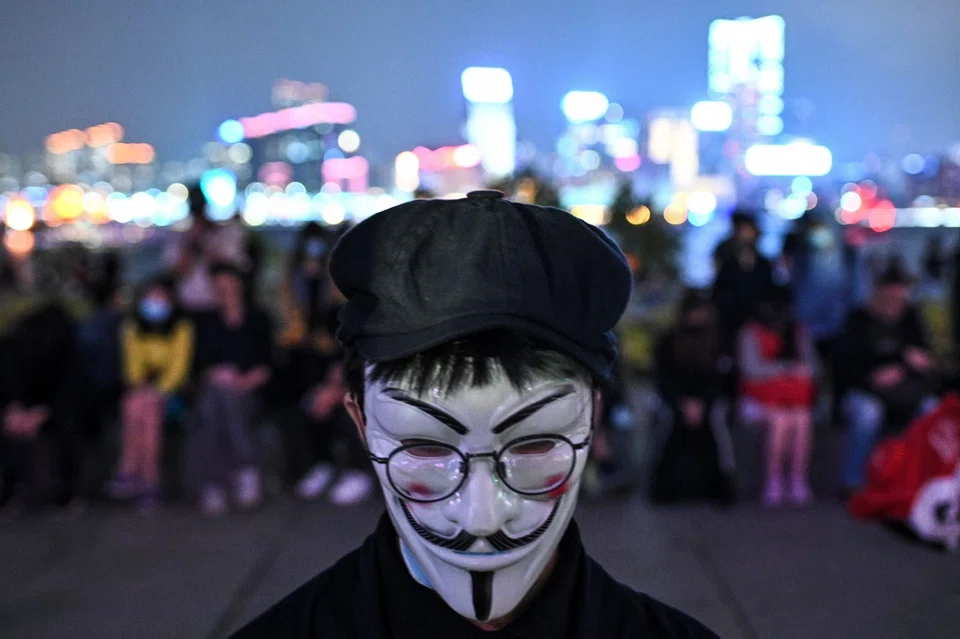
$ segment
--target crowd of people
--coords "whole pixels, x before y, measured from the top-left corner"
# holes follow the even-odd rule
[[[0,385],[2,501],[13,512],[50,502],[77,507],[98,496],[135,504],[140,511],[154,511],[173,494],[194,495],[201,512],[216,517],[232,509],[254,509],[264,500],[263,451],[259,425],[269,418],[282,425],[283,473],[301,497],[312,500],[326,494],[337,505],[365,501],[374,488],[363,451],[343,408],[345,387],[335,332],[340,299],[326,272],[326,256],[342,231],[308,223],[301,231],[286,268],[284,290],[266,296],[280,301],[269,312],[257,303],[258,251],[242,224],[216,224],[207,215],[207,200],[199,188],[190,191],[191,226],[166,246],[163,271],[148,279],[125,301],[117,268],[105,269],[106,277],[93,278],[88,289],[94,311],[78,323],[61,301],[43,303],[19,318],[0,344]]]
[[[367,457],[344,406],[347,385],[335,332],[343,298],[330,281],[326,259],[344,229],[305,224],[287,261],[280,291],[257,291],[262,255],[241,223],[216,224],[207,217],[207,201],[199,188],[190,191],[190,230],[175,235],[163,254],[165,268],[124,299],[118,262],[109,259],[87,288],[94,309],[79,325],[61,303],[47,303],[21,317],[0,343],[0,462],[3,504],[14,511],[50,501],[74,507],[101,495],[150,513],[175,495],[189,495],[207,516],[258,507],[265,497],[263,441],[258,426],[267,419],[280,426],[282,478],[299,498],[349,505],[369,499],[374,487]],[[763,502],[772,507],[813,502],[808,474],[817,421],[832,421],[848,430],[841,478],[845,494],[861,487],[868,456],[879,438],[935,404],[941,383],[921,317],[912,303],[915,283],[900,261],[865,268],[828,221],[810,214],[787,240],[781,258],[772,262],[758,251],[758,222],[749,212],[736,212],[732,237],[716,248],[716,280],[710,290],[690,290],[682,297],[673,326],[661,336],[656,351],[656,387],[663,409],[658,413],[659,457],[653,471],[652,496],[658,503],[702,497],[731,504],[739,498],[731,429],[736,424],[762,427],[765,433]],[[602,474],[614,475],[618,461],[608,438],[609,427],[630,419],[623,378],[606,392],[592,458]],[[930,256],[924,268],[942,278],[942,265]],[[276,302],[270,313],[257,303],[266,297]]]
[[[762,502],[770,507],[809,505],[813,500],[809,472],[816,422],[829,423],[846,429],[842,467],[837,472],[843,498],[863,487],[869,455],[881,437],[902,431],[914,418],[936,406],[947,379],[935,362],[928,329],[916,302],[924,292],[899,257],[862,269],[856,252],[826,218],[809,215],[787,239],[781,257],[772,261],[759,253],[757,220],[748,212],[738,210],[733,217],[734,235],[716,249],[716,280],[711,290],[690,290],[682,300],[674,326],[660,340],[656,354],[656,383],[665,411],[663,444],[655,473],[652,496],[661,502],[690,498],[711,498],[729,502],[737,496],[730,430],[735,426],[760,427],[764,436]],[[924,264],[928,281],[943,287],[944,272],[930,250]]]

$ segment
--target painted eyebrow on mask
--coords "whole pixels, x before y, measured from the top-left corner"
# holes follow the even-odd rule
[[[383,392],[390,398],[414,407],[437,420],[461,436],[466,434],[470,431],[455,418],[432,405],[409,396],[402,389],[394,388],[386,388]],[[491,431],[495,434],[500,434],[529,417],[547,405],[572,394],[575,390],[572,385],[566,385],[554,393],[519,410],[495,426]]]
[[[501,422],[492,429],[493,434],[500,434],[529,417],[547,405],[568,396],[574,392],[573,385],[567,385],[557,391],[549,396],[531,404],[521,409]]]
[[[383,391],[390,398],[401,402],[416,408],[430,416],[451,429],[459,435],[464,435],[469,432],[467,428],[455,418],[444,412],[434,406],[411,397],[400,389],[394,388],[388,388]]]

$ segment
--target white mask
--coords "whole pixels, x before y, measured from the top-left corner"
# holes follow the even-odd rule
[[[532,589],[554,553],[572,517],[587,456],[592,424],[593,389],[582,380],[539,380],[518,393],[505,376],[498,374],[485,386],[463,389],[447,396],[437,391],[419,397],[400,384],[368,384],[365,390],[365,434],[371,454],[381,460],[374,465],[384,491],[388,511],[400,538],[403,557],[414,579],[433,590],[459,615],[482,622],[501,618],[514,611]],[[470,456],[464,481],[456,488],[463,464],[461,458],[449,448],[424,449],[399,454],[389,465],[386,458],[410,440],[435,442],[452,447]],[[432,499],[453,489],[453,493],[429,504],[400,495],[424,495],[435,478],[423,479],[423,472],[438,473],[455,478],[425,498]],[[512,477],[511,487],[498,475],[492,454],[521,437],[530,437],[525,448],[519,444],[500,458],[505,476]],[[432,454],[424,455],[424,450],[437,450],[451,461],[446,465]],[[548,494],[533,496],[518,493],[514,487],[529,493],[551,488]],[[546,435],[563,437],[567,441],[535,439]],[[558,444],[546,453],[551,441]],[[410,479],[414,468],[417,480]]]

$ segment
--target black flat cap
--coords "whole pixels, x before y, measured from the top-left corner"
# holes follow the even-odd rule
[[[383,211],[361,222],[341,238],[331,255],[330,272],[334,282],[347,299],[337,337],[346,346],[352,346],[369,362],[383,362],[405,357],[486,329],[510,328],[538,340],[573,358],[598,376],[607,376],[617,353],[612,331],[626,308],[631,290],[632,275],[622,252],[604,232],[559,209],[509,202],[499,191],[477,191],[457,200],[415,200]]]

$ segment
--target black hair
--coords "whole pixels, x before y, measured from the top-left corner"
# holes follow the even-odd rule
[[[736,208],[731,215],[731,221],[735,229],[743,226],[750,226],[755,230],[759,230],[756,214],[748,209],[742,208]]]
[[[800,357],[798,334],[798,324],[794,307],[794,296],[792,292],[787,286],[779,285],[774,285],[767,292],[758,304],[756,315],[757,320],[762,324],[775,331],[780,339],[782,345],[777,359],[781,361],[795,361]]]
[[[217,260],[210,264],[208,268],[208,271],[211,277],[216,277],[223,274],[230,274],[246,282],[247,273],[235,263],[225,260]]]
[[[596,387],[601,381],[593,376],[581,365],[571,358],[536,340],[520,333],[505,329],[494,329],[473,334],[404,358],[374,364],[368,373],[365,359],[351,347],[345,354],[345,376],[348,389],[362,406],[364,385],[366,381],[403,383],[420,395],[430,389],[437,388],[444,393],[452,393],[467,387],[477,387],[489,384],[497,373],[502,373],[518,391],[539,375],[576,378],[588,380]]]

